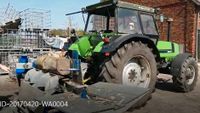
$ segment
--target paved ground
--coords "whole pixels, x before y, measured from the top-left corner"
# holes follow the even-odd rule
[[[11,79],[9,76],[5,75],[0,75],[0,96],[7,96],[12,94],[17,91],[18,87],[17,82],[16,81]]]
[[[198,81],[196,88],[195,86],[195,90],[189,93],[185,93],[175,92],[172,83],[172,81],[166,82],[168,83],[157,84],[157,88],[155,93],[154,93],[152,98],[150,101],[149,100],[145,106],[139,109],[135,110],[131,112],[126,112],[129,113],[200,113],[200,75]],[[199,66],[199,71],[200,69],[200,64]],[[163,76],[162,74],[161,76]]]
[[[126,112],[127,113],[200,113],[200,78],[197,86],[193,92],[188,93],[184,93],[174,92],[173,86],[171,82],[159,84],[157,84],[157,88],[151,100],[149,100],[145,106],[135,110]],[[13,95],[16,91],[17,93],[17,87],[18,87],[16,82],[8,78],[10,77],[6,76],[0,76],[0,100],[5,100],[12,99],[12,93]],[[0,109],[1,111],[1,107]]]
[[[155,93],[153,95],[152,99],[148,101],[146,105],[143,107],[139,109],[132,111],[126,113],[200,113],[200,78],[199,81],[195,90],[189,93],[184,93],[174,92],[173,86],[171,82],[167,83],[157,84],[157,88]]]

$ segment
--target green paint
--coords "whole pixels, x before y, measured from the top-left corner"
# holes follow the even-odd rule
[[[104,44],[105,43],[101,41],[95,48],[93,51],[94,52],[100,52]]]
[[[93,47],[91,45],[89,41],[89,37],[87,35],[85,36],[84,36],[78,39],[75,43],[70,46],[69,50],[74,50],[78,51],[78,52],[81,57],[85,58],[92,55],[92,51]]]
[[[77,51],[79,55],[81,55],[79,50],[77,42],[73,43],[69,48],[69,50],[76,50]]]
[[[166,41],[158,41],[157,46],[158,49],[160,53],[160,57],[165,59],[165,61],[169,62],[173,60],[175,57],[176,56],[179,54],[180,54],[180,49],[178,44],[176,43],[174,43]]]
[[[81,57],[86,59],[91,56],[92,56],[94,52],[96,53],[100,52],[104,44],[103,40],[102,42],[102,37],[97,33],[89,33],[81,37],[74,43],[69,47],[69,50],[74,50],[78,51],[79,56],[81,56]],[[105,33],[104,32],[103,37],[110,37],[116,34],[117,33]]]

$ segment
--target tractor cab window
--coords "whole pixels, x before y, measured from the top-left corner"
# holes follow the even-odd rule
[[[108,19],[108,17],[106,16],[91,14],[93,15],[90,15],[88,23],[87,30],[89,32],[95,32],[93,31],[98,32],[102,31],[107,32],[113,32],[114,30],[114,17],[110,17],[109,20]],[[107,22],[108,21],[109,21],[109,23]],[[110,24],[108,25],[106,24]]]
[[[155,27],[156,24],[155,23],[152,15],[142,14],[141,13],[141,18],[143,29],[145,34],[154,35],[158,35],[158,33],[156,29],[156,25]]]
[[[133,34],[137,33],[140,34],[141,32],[141,28],[139,22],[138,15],[137,11],[136,11],[129,9],[119,8],[118,11],[118,32],[121,33],[126,33]]]

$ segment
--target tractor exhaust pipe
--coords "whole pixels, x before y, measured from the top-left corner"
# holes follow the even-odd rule
[[[170,41],[171,33],[171,22],[173,22],[173,19],[172,18],[168,18],[167,23],[168,23],[167,36],[167,41]]]

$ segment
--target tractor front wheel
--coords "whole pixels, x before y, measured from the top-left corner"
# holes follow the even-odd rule
[[[173,82],[175,86],[176,86],[178,90],[185,92],[189,92],[193,90],[196,85],[198,77],[198,67],[197,63],[193,57],[189,57],[184,60],[182,60],[182,64],[180,65],[179,66],[178,70],[180,71],[177,73],[173,73],[176,71],[173,71],[174,70],[176,69],[177,71],[177,68],[172,68],[172,73],[173,77]],[[175,65],[177,59],[177,61],[181,59],[183,55],[179,55],[172,64],[172,66],[173,67],[174,67],[173,65]]]

